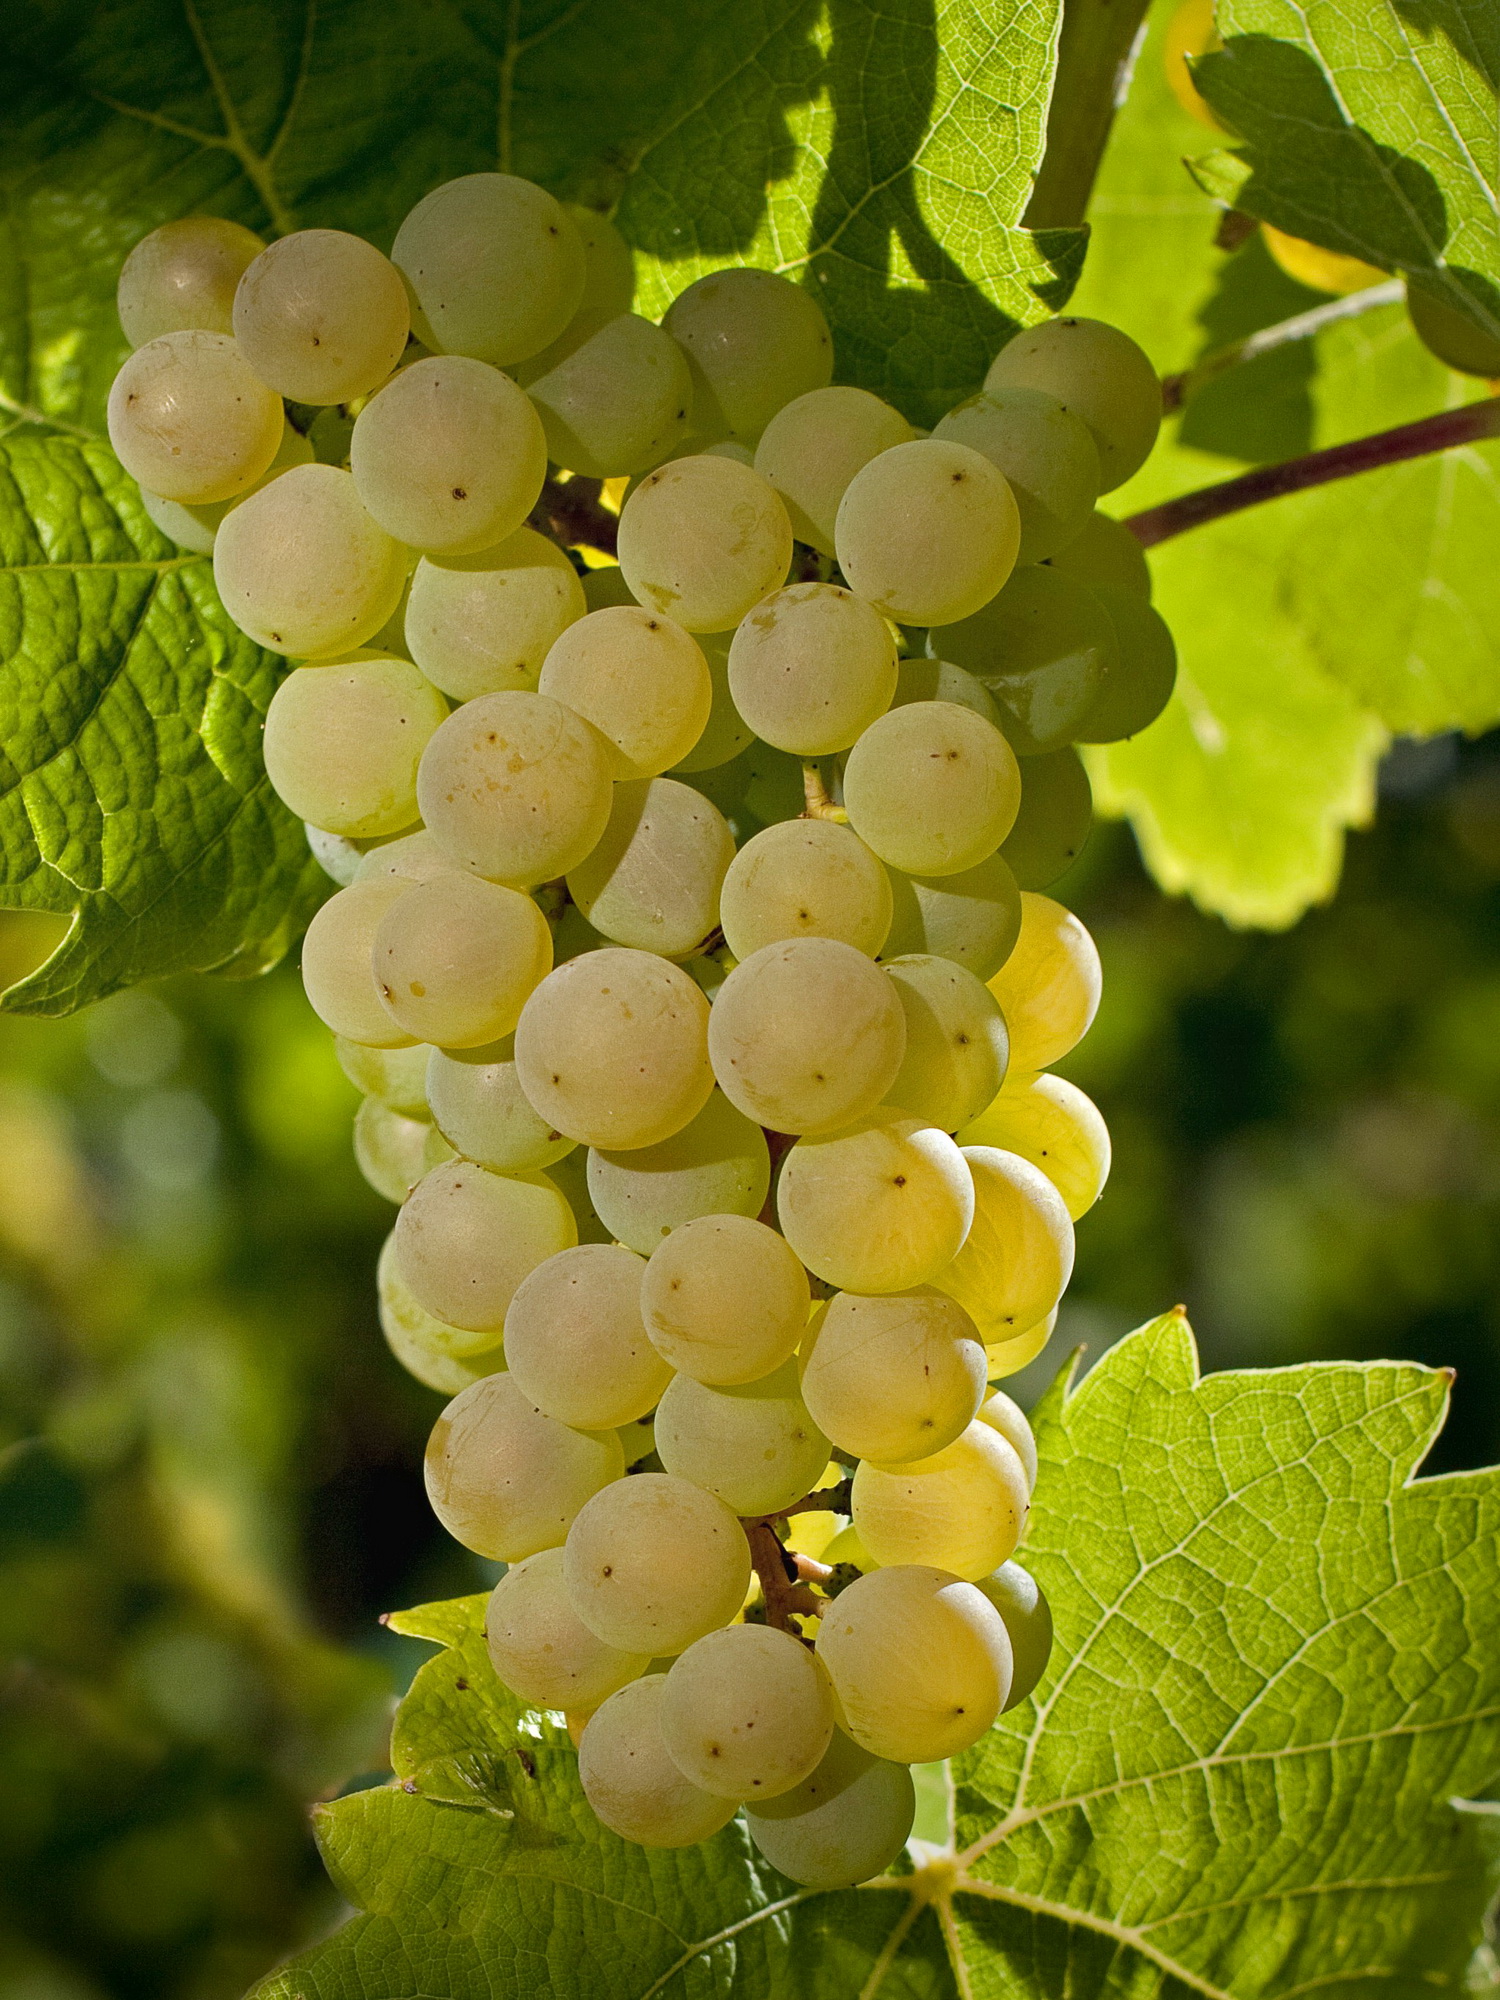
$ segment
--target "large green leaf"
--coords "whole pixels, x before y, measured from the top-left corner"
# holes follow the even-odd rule
[[[1467,1806],[1500,1776],[1500,1607],[1493,1586],[1500,1531],[1500,1473],[1412,1481],[1445,1410],[1446,1379],[1414,1365],[1327,1365],[1199,1378],[1190,1331],[1172,1314],[1115,1347],[1077,1390],[1055,1389],[1038,1416],[1042,1463],[1026,1553],[1052,1599],[1059,1640],[1041,1690],[957,1762],[956,1848],[853,1892],[801,1891],[759,1861],[737,1826],[685,1853],[645,1853],[600,1831],[580,1795],[574,1755],[557,1718],[524,1713],[494,1680],[479,1633],[483,1598],[427,1608],[398,1622],[446,1648],[419,1673],[397,1723],[394,1785],[320,1809],[319,1836],[338,1883],[363,1914],[258,1989],[258,2000],[672,2000],[732,1992],[738,2000],[970,2000],[1002,1994],[1275,2000],[1330,1985],[1382,1998],[1459,1989],[1498,1872],[1495,1818]]]

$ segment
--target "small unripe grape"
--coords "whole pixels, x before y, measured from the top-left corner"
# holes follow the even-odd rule
[[[970,671],[941,659],[916,655],[900,660],[896,690],[891,707],[910,705],[920,701],[949,701],[968,708],[995,726],[999,726],[998,710],[986,687]]]
[[[241,278],[233,306],[234,333],[248,364],[277,394],[297,402],[328,405],[366,396],[387,378],[401,357],[410,327],[409,308],[400,275],[383,253],[358,236],[336,230],[310,228],[281,238],[260,253]]]
[[[1030,1574],[1014,1561],[1008,1561],[988,1577],[980,1579],[976,1585],[1001,1615],[1011,1642],[1013,1657],[1013,1678],[1004,1709],[1010,1710],[1029,1697],[1038,1684],[1050,1658],[1053,1636],[1053,1620],[1046,1597]]]
[[[786,511],[773,487],[751,468],[721,456],[702,455],[673,460],[646,476],[621,510],[618,554],[624,578],[639,601],[692,631],[720,632],[735,626],[764,597],[783,583],[792,556],[792,534]]]
[[[1114,624],[1097,596],[1066,573],[1048,565],[1030,565],[1017,570],[1003,590],[975,616],[943,631],[940,637],[942,652],[982,680],[996,701],[1007,739],[1020,757],[1045,755],[1074,740],[1097,702],[1109,671],[1119,660]],[[935,634],[928,645],[940,644]]]
[[[107,419],[110,441],[123,466],[145,489],[170,501],[199,504],[225,501],[247,490],[268,470],[283,440],[284,416],[280,399],[256,379],[233,339],[215,332],[181,331],[157,336],[130,356],[117,374],[109,394]]]
[[[774,746],[807,758],[847,749],[889,707],[897,682],[897,649],[887,622],[869,605],[838,585],[810,582],[786,587],[758,603],[739,625],[729,651],[729,681],[735,707],[757,736]]]
[[[867,729],[849,754],[844,776],[844,804],[855,833],[884,861],[908,874],[944,876],[971,869],[993,854],[1013,826],[1019,806],[1021,783],[1016,757],[1000,731],[971,710],[950,702],[916,702],[890,711]]]
[[[376,1098],[366,1098],[355,1115],[352,1146],[360,1174],[377,1193],[399,1205],[430,1168],[452,1157],[452,1149],[429,1121],[399,1114]]]
[[[545,918],[529,896],[456,870],[415,885],[388,910],[376,933],[371,961],[378,989],[391,1018],[419,1040],[436,1047],[465,1048],[487,1045],[512,1032],[527,998],[552,967],[552,940]]]
[[[429,1116],[426,1098],[426,1081],[429,1051],[424,1045],[408,1045],[393,1049],[373,1048],[336,1035],[334,1046],[339,1067],[362,1096],[374,1097],[410,1119]]]
[[[675,299],[662,324],[685,351],[693,374],[693,429],[709,438],[731,434],[753,444],[772,416],[792,398],[828,384],[833,370],[833,343],[826,319],[809,292],[776,273],[742,266],[712,273],[696,281]]]
[[[1001,589],[1016,562],[1021,520],[1007,481],[990,460],[962,443],[931,437],[897,445],[871,460],[851,481],[839,506],[836,527],[837,560],[852,590],[892,618],[907,624],[941,626],[972,615]]]
[[[692,749],[671,767],[673,776],[720,770],[754,742],[754,734],[735,707],[729,685],[728,656],[734,633],[695,633],[710,670],[711,702],[708,720]]]
[[[1076,740],[1089,743],[1117,742],[1139,733],[1161,714],[1172,694],[1177,672],[1176,648],[1169,628],[1152,606],[1134,594],[1096,586],[1094,594],[1111,620],[1117,647],[1106,663],[1101,687],[1077,729]]]
[[[1131,593],[1149,601],[1152,593],[1151,573],[1144,548],[1126,525],[1098,511],[1091,514],[1080,533],[1049,559],[1047,564],[1091,588],[1105,587]]]
[[[134,349],[163,334],[190,329],[231,335],[234,292],[245,269],[265,247],[260,237],[236,222],[217,216],[186,216],[159,226],[138,242],[124,261],[118,282],[117,303],[122,329]]]
[[[828,1750],[817,1768],[801,1785],[745,1811],[745,1826],[758,1851],[775,1868],[793,1880],[821,1890],[844,1888],[874,1878],[893,1864],[909,1839],[915,1815],[915,1790],[906,1765],[874,1757],[836,1728]]]
[[[1470,375],[1492,379],[1500,374],[1500,336],[1478,325],[1468,314],[1408,282],[1406,293],[1406,305],[1413,329],[1424,346],[1448,367]]]
[[[770,419],[755,450],[755,467],[776,487],[786,505],[796,538],[832,557],[838,506],[851,479],[873,458],[893,446],[913,439],[911,424],[895,409],[864,389],[832,385],[797,396]]]
[[[437,687],[460,702],[491,692],[535,690],[547,653],[564,631],[586,614],[585,590],[565,552],[547,537],[524,525],[501,542],[468,555],[423,556],[413,575],[405,614],[404,635],[413,660]]]
[[[297,669],[279,685],[267,711],[263,743],[267,774],[278,796],[297,816],[333,832],[359,840],[397,832],[417,820],[416,779],[418,762],[428,739],[447,714],[447,703],[410,662],[387,656]]]
[[[620,606],[589,613],[562,632],[545,658],[539,690],[583,716],[609,740],[617,754],[616,777],[623,779],[652,778],[674,765],[696,745],[711,712],[713,690],[708,664],[700,644],[675,620],[637,606]]]
[[[1002,348],[984,379],[985,394],[1020,386],[1049,392],[1088,426],[1097,447],[1101,471],[1100,492],[1118,487],[1145,462],[1157,437],[1162,415],[1161,385],[1145,352],[1122,330],[1093,319],[1059,318],[1020,331]]]

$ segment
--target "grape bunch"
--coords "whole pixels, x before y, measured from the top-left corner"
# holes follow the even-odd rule
[[[494,1669],[522,1701],[566,1715],[598,1819],[648,1847],[698,1843],[740,1811],[760,1852],[797,1882],[836,1886],[879,1873],[910,1835],[914,1765],[960,1752],[1038,1684],[1052,1643],[1046,1598],[1017,1561],[1037,1464],[1026,1416],[995,1384],[1041,1351],[1072,1269],[1074,1225],[1103,1187],[1110,1139],[1095,1106],[1051,1068],[1087,1031],[1099,1000],[1099,958],[1079,920],[1045,894],[1087,837],[1092,799],[1076,747],[1141,729],[1168,699],[1176,663],[1136,542],[1094,504],[1142,464],[1158,430],[1160,386],[1140,349],[1106,324],[1060,318],[1015,334],[976,393],[926,433],[867,390],[834,384],[831,332],[810,291],[749,267],[700,277],[656,324],[632,312],[631,252],[610,222],[512,176],[477,173],[436,188],[403,221],[388,257],[352,234],[311,228],[270,243],[213,217],[167,224],[134,249],[120,277],[121,322],[135,346],[110,394],[110,437],[164,533],[207,554],[229,615],[260,644],[297,659],[268,708],[267,774],[335,881],[303,944],[305,990],[362,1097],[354,1143],[365,1176],[400,1208],[377,1271],[382,1324],[396,1357],[449,1401],[426,1454],[431,1504],[461,1544],[506,1566],[486,1612]]]

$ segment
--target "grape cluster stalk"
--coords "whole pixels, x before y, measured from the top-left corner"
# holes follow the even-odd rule
[[[1059,318],[1015,332],[975,393],[926,433],[866,389],[833,383],[834,341],[811,293],[759,268],[720,269],[687,286],[658,325],[633,312],[632,252],[609,221],[511,175],[473,174],[434,189],[401,224],[389,257],[352,234],[315,228],[269,243],[211,216],[165,225],[133,250],[120,276],[120,317],[134,348],[110,394],[110,438],[161,530],[212,560],[223,604],[247,635],[293,660],[265,719],[266,771],[335,882],[303,944],[304,987],[360,1092],[354,1149],[367,1180],[400,1208],[377,1269],[382,1328],[398,1361],[449,1400],[426,1452],[430,1503],[461,1544],[506,1566],[486,1611],[493,1668],[522,1701],[567,1717],[589,1804],[615,1834],[657,1848],[705,1841],[739,1812],[762,1855],[798,1883],[865,1881],[891,1864],[913,1825],[912,1766],[961,1752],[1039,1684],[1052,1644],[1047,1600],[1018,1560],[1038,1459],[1027,1417],[996,1384],[1041,1352],[1072,1269],[1075,1228],[1108,1174],[1109,1134],[1089,1098],[1053,1070],[1092,1023],[1100,963],[1084,925],[1047,894],[1087,838],[1092,799],[1076,745],[1128,737],[1162,710],[1176,665],[1138,544],[1095,503],[1139,468],[1157,435],[1161,387],[1138,346],[1102,322]],[[618,560],[544,530],[598,511],[567,501],[572,482],[609,507]]]

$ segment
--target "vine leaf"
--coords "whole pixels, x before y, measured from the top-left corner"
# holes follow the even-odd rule
[[[445,1648],[419,1671],[397,1721],[393,1785],[318,1809],[319,1837],[332,1872],[361,1915],[258,1987],[255,2000],[683,2000],[713,1990],[745,2000],[974,2000],[986,1994],[1283,2000],[1326,1984],[1378,1996],[1459,1989],[1500,1871],[1500,1822],[1473,1800],[1500,1776],[1500,1471],[1414,1478],[1445,1411],[1447,1378],[1411,1364],[1329,1364],[1201,1377],[1186,1321],[1171,1313],[1111,1349],[1080,1386],[1059,1382],[1036,1414],[1043,1460],[1026,1552],[1053,1603],[1058,1645],[1038,1693],[956,1761],[956,1845],[854,1892],[800,1891],[761,1862],[736,1822],[702,1848],[650,1853],[607,1835],[589,1815],[561,1719],[524,1711],[495,1680],[483,1648],[483,1597],[423,1608],[393,1622]]]

